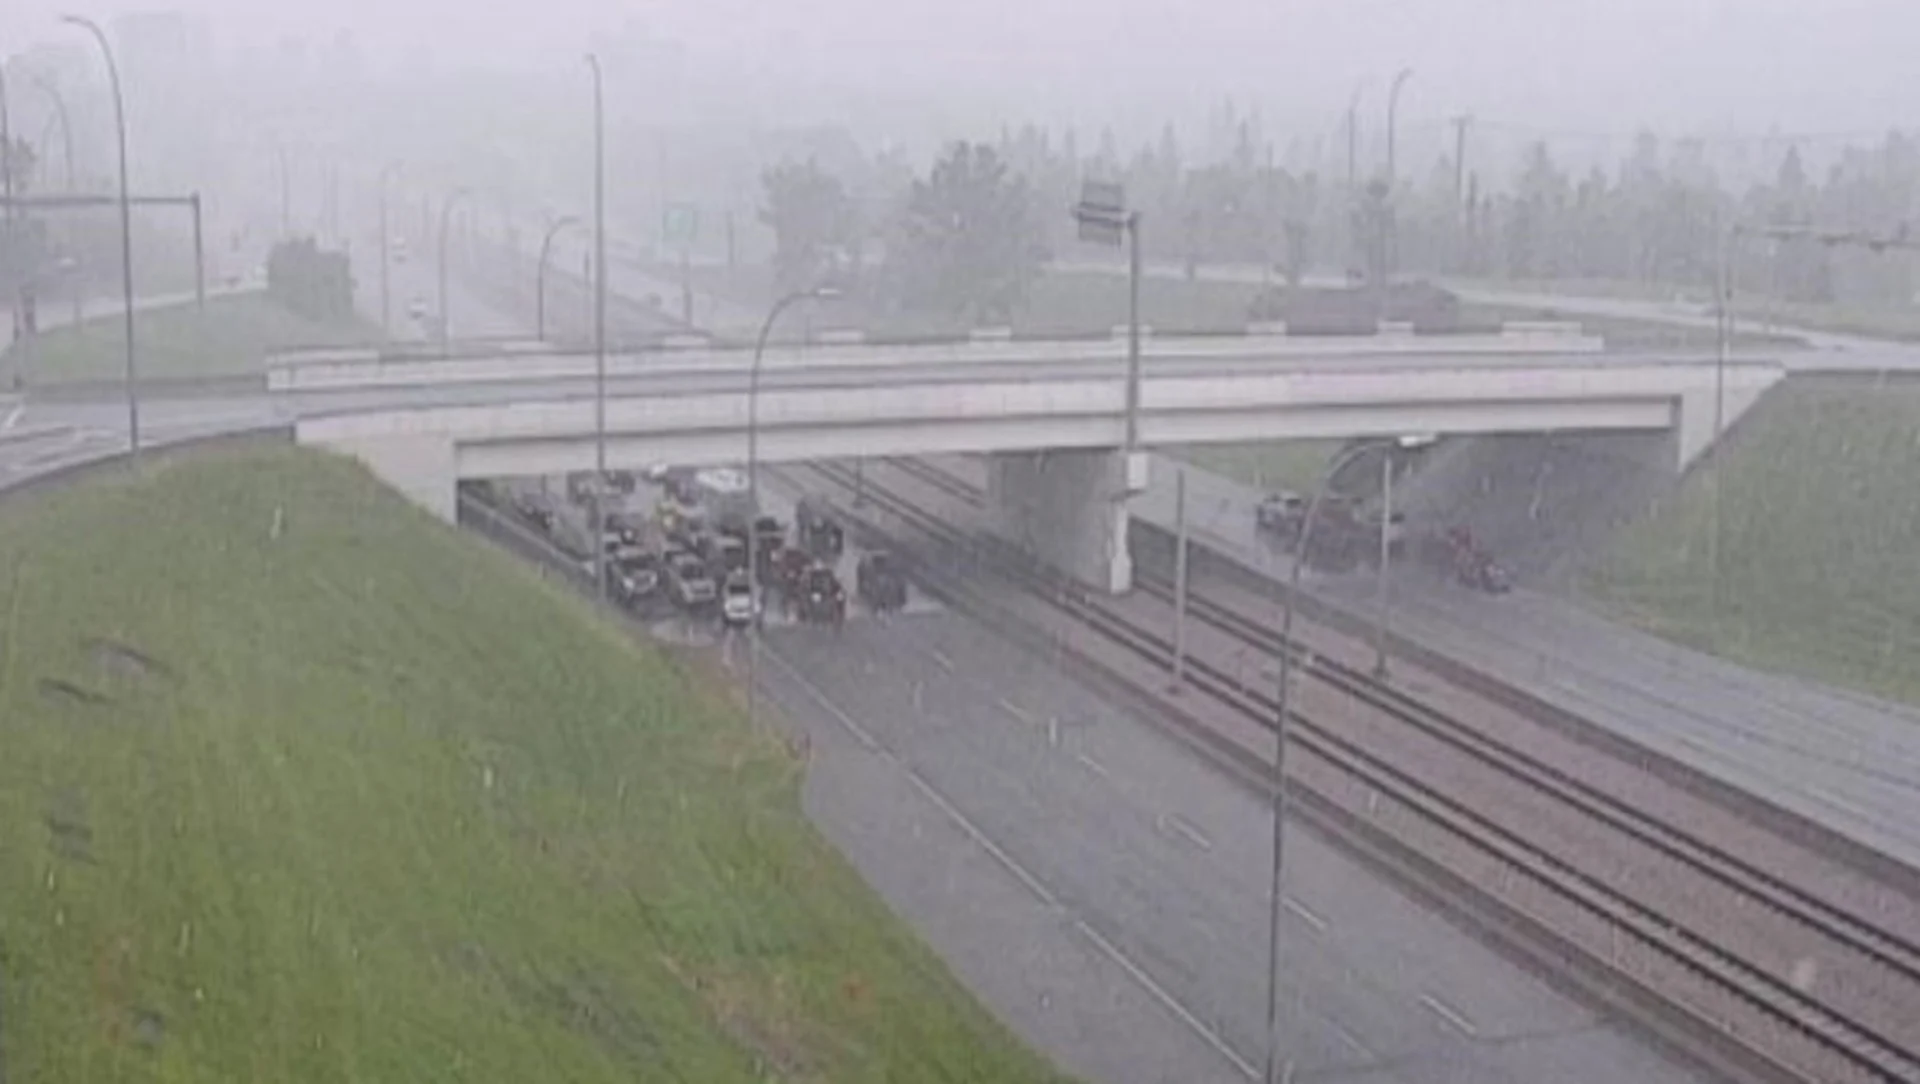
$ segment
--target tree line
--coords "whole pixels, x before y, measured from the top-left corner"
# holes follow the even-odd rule
[[[879,302],[994,322],[1016,312],[1047,258],[1077,253],[1068,209],[1084,179],[1118,180],[1143,218],[1142,244],[1150,259],[1202,264],[1255,264],[1296,286],[1316,274],[1358,283],[1445,276],[1525,282],[1605,281],[1665,293],[1710,294],[1724,263],[1737,290],[1799,302],[1880,305],[1910,302],[1915,284],[1904,250],[1764,235],[1767,227],[1848,233],[1874,238],[1903,236],[1920,180],[1920,147],[1896,132],[1877,145],[1849,148],[1819,178],[1811,175],[1798,148],[1786,149],[1769,180],[1736,188],[1717,177],[1702,142],[1641,136],[1615,166],[1576,172],[1557,162],[1546,142],[1533,143],[1512,175],[1493,183],[1441,156],[1425,170],[1357,180],[1277,167],[1246,138],[1217,161],[1187,165],[1172,129],[1126,156],[1108,138],[1084,154],[1073,139],[1030,126],[989,141],[953,143],[918,176],[893,153],[870,155],[836,172],[811,159],[787,160],[763,172],[761,219],[775,236],[775,278],[787,289],[830,278]]]

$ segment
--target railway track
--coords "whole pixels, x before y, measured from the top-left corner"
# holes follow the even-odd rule
[[[1878,1025],[1812,994],[1804,983],[1721,943],[1717,930],[1679,921],[1612,878],[1579,866],[1525,830],[1438,787],[1425,771],[1296,710],[1289,713],[1289,744],[1306,756],[1290,774],[1305,790],[1302,806],[1336,837],[1365,833],[1350,800],[1360,795],[1368,822],[1393,822],[1393,832],[1409,863],[1446,851],[1456,876],[1451,885],[1508,927],[1519,926],[1548,941],[1548,955],[1580,960],[1606,980],[1637,992],[1625,1004],[1668,1016],[1648,1022],[1664,1034],[1707,1047],[1748,1075],[1776,1080],[1920,1080],[1920,1056],[1907,1029]],[[1190,615],[1225,636],[1268,653],[1292,651],[1299,680],[1320,682],[1386,719],[1568,810],[1708,885],[1822,939],[1833,957],[1865,962],[1893,982],[1920,989],[1920,945],[1852,914],[1786,880],[1526,753],[1506,746],[1359,670],[1291,643],[1243,612],[1196,594],[1188,602]],[[1164,666],[1173,646],[1158,630],[1060,582],[1005,546],[994,568],[1139,663]],[[1189,654],[1188,681],[1207,698],[1271,729],[1278,704],[1213,661]],[[936,545],[950,549],[978,544],[869,476],[864,483],[867,500]],[[978,505],[978,489],[918,460],[891,464],[944,494]],[[1141,577],[1147,594],[1168,601],[1172,589],[1163,579]],[[1473,886],[1493,868],[1504,892]],[[852,484],[838,467],[815,468],[840,486]],[[1250,780],[1271,769],[1263,759],[1245,773]],[[967,592],[964,583],[946,583],[942,590]],[[1158,698],[1158,688],[1140,687],[1143,697]]]

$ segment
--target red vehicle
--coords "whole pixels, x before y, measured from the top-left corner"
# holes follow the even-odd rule
[[[1463,526],[1455,526],[1443,531],[1421,535],[1415,550],[1416,557],[1424,564],[1466,587],[1491,594],[1505,594],[1512,586],[1510,574],[1476,540],[1469,529]]]

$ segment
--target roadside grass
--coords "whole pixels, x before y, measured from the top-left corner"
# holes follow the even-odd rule
[[[1798,378],[1773,391],[1732,433],[1717,460],[1722,485],[1718,593],[1712,585],[1713,461],[1699,465],[1674,497],[1625,531],[1581,585],[1598,608],[1660,635],[1754,666],[1803,676],[1920,704],[1920,472],[1920,383]]]
[[[258,291],[209,297],[204,314],[191,302],[135,312],[137,360],[141,382],[261,374],[266,355],[275,350],[293,346],[337,346],[377,341],[377,326],[367,322],[322,323],[297,315]],[[125,362],[122,315],[116,312],[52,330],[28,344],[17,343],[0,357],[0,371],[11,373],[19,365],[26,385],[40,387],[122,380]]]
[[[1740,317],[1747,320],[1770,320],[1781,326],[1874,338],[1910,341],[1920,339],[1920,306],[1877,306],[1824,303],[1761,302],[1743,301],[1734,306]]]
[[[1037,1081],[1057,1078],[992,1019],[804,821],[797,799],[799,768],[778,740],[749,730],[720,694],[506,555],[429,519],[350,463],[289,447],[198,453],[0,504],[0,1042],[10,1079],[47,1084],[199,1080],[672,1081]]]

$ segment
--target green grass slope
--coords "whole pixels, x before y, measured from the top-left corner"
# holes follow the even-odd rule
[[[1774,391],[1732,434],[1720,457],[1723,491],[1719,591],[1713,590],[1710,553],[1713,467],[1706,464],[1687,479],[1679,494],[1625,532],[1584,586],[1599,606],[1649,630],[1748,664],[1805,676],[1920,703],[1920,384],[1802,379]]]
[[[780,741],[753,733],[674,662],[643,648],[510,558],[427,518],[347,463],[279,446],[153,463],[138,483],[122,475],[0,503],[0,1053],[8,1079],[46,1084],[140,1081],[1014,1081],[1051,1079],[1050,1070],[985,1013],[801,818],[796,767]]]
[[[137,359],[141,381],[260,375],[267,354],[286,347],[347,345],[377,341],[377,327],[359,320],[337,323],[313,321],[290,311],[259,291],[210,297],[203,313],[191,302],[135,312]],[[29,387],[122,380],[125,364],[123,318],[117,313],[53,329],[28,347],[17,344],[0,357],[0,372],[11,373],[17,365]]]

